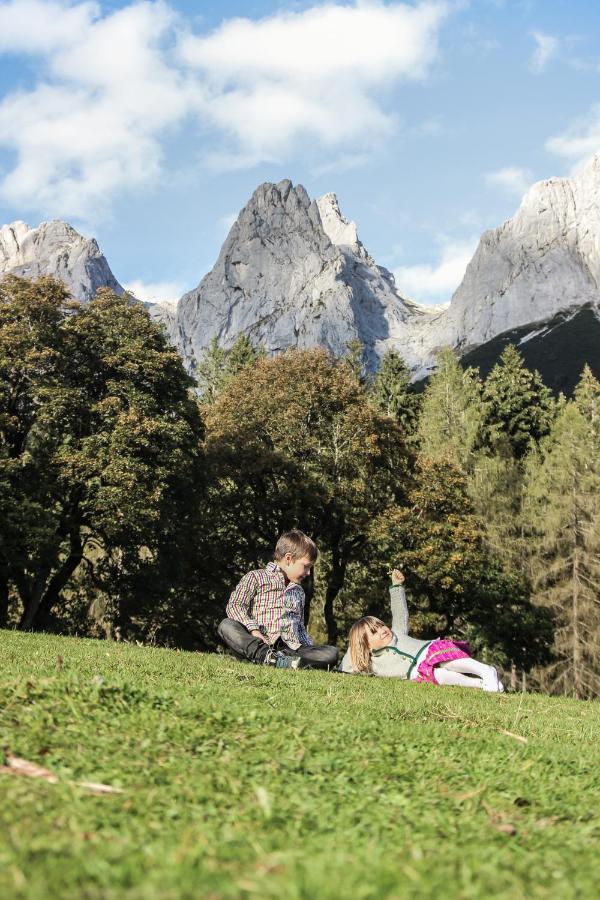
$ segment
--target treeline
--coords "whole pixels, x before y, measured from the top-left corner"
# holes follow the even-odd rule
[[[321,351],[291,351],[271,359],[242,336],[228,352],[213,343],[192,380],[160,329],[140,306],[103,289],[87,306],[76,307],[56,281],[6,278],[0,285],[0,623],[5,626],[103,636],[198,649],[215,647],[215,628],[236,579],[269,559],[276,536],[289,527],[300,527],[317,539],[321,552],[313,583],[307,586],[311,634],[342,644],[352,621],[366,613],[385,615],[387,570],[402,566],[409,582],[413,633],[468,638],[477,654],[512,671],[512,682],[584,698],[600,693],[600,611],[598,587],[600,528],[600,385],[586,368],[573,399],[553,398],[537,374],[527,371],[518,352],[510,346],[484,382],[446,350],[423,395],[414,393],[401,357],[389,351],[374,377],[363,371],[361,346],[352,345],[342,360]]]

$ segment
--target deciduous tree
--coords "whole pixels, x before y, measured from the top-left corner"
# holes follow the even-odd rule
[[[338,630],[334,607],[351,561],[361,558],[373,516],[402,492],[408,462],[400,427],[369,404],[364,391],[344,362],[339,363],[323,351],[291,351],[272,359],[265,359],[228,382],[215,403],[206,409],[207,456],[211,486],[211,522],[218,532],[212,544],[224,546],[221,570],[227,572],[230,586],[243,569],[266,559],[279,532],[295,526],[305,529],[318,541],[322,554],[319,572],[324,583],[323,610],[329,640],[335,642]]]
[[[129,582],[151,572],[154,585],[159,583],[167,545],[171,551],[197,509],[202,470],[200,447],[202,428],[197,406],[190,393],[191,383],[178,356],[141,306],[105,290],[78,312],[69,309],[65,290],[50,278],[33,282],[10,277],[0,285],[0,371],[3,379],[0,400],[0,517],[2,521],[0,568],[4,581],[15,587],[22,605],[21,628],[45,628],[50,624],[53,611],[62,601],[76,572],[89,571],[91,584],[117,598],[122,626],[132,617],[138,598],[126,589]]]

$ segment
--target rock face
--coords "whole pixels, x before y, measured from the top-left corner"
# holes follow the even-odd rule
[[[371,365],[406,321],[420,314],[418,307],[398,295],[392,274],[376,265],[357,238],[356,226],[342,218],[335,195],[329,194],[317,202],[309,198],[304,188],[285,180],[276,185],[264,183],[255,192],[230,231],[214,268],[203,278],[198,287],[181,297],[171,335],[190,367],[200,358],[213,337],[227,348],[242,331],[272,354],[292,346],[307,347],[324,346],[336,354],[344,353],[349,340],[358,338],[363,344]]]
[[[36,228],[31,228],[20,220],[0,228],[0,274],[13,274],[18,276],[35,278],[44,275],[52,275],[63,281],[72,296],[84,302],[89,301],[100,287],[108,287],[120,294],[125,290],[114,277],[95,240],[85,239],[69,225],[60,221],[44,222]]]
[[[537,183],[526,194],[516,215],[498,228],[485,232],[448,309],[434,316],[426,329],[415,328],[408,337],[412,355],[420,357],[425,367],[432,364],[434,351],[449,344],[461,353],[466,353],[508,331],[550,320],[558,314],[589,305],[590,309],[598,311],[600,300],[600,156],[594,158],[575,178],[555,178]]]
[[[264,183],[257,189],[231,229],[215,265],[196,288],[183,296],[176,309],[160,304],[145,304],[153,318],[161,322],[191,371],[214,337],[226,348],[242,333],[272,354],[290,347],[325,347],[337,355],[344,353],[349,341],[357,338],[365,347],[367,364],[374,369],[385,349],[395,348],[414,371],[415,380],[433,369],[437,350],[452,345],[464,358],[488,366],[509,340],[523,345],[532,361],[552,380],[552,371],[568,364],[560,358],[561,340],[574,360],[568,379],[577,379],[582,360],[600,368],[600,347],[596,348],[600,310],[600,156],[591,161],[576,177],[551,179],[532,186],[515,216],[497,229],[485,232],[449,307],[421,307],[400,295],[390,272],[376,264],[358,238],[356,225],[343,217],[334,193],[311,201],[303,187],[285,180],[277,184]],[[61,278],[75,297],[87,302],[101,285],[123,292],[95,241],[85,239],[64,222],[50,222],[33,229],[19,221],[0,229],[0,272],[33,277],[47,273]]]

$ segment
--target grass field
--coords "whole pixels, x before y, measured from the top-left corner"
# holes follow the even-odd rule
[[[0,773],[0,895],[4,898],[320,898],[579,898],[596,897],[600,830],[600,705],[538,696],[505,695],[332,674],[263,669],[219,657],[68,638],[0,632],[0,747],[57,773],[58,784]],[[123,794],[94,795],[76,781],[102,782],[123,789]]]

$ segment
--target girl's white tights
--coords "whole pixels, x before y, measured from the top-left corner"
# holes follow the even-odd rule
[[[502,691],[503,687],[494,668],[471,658],[463,658],[442,663],[436,667],[434,671],[436,680],[439,684],[446,685],[481,688],[487,691],[494,692]]]

